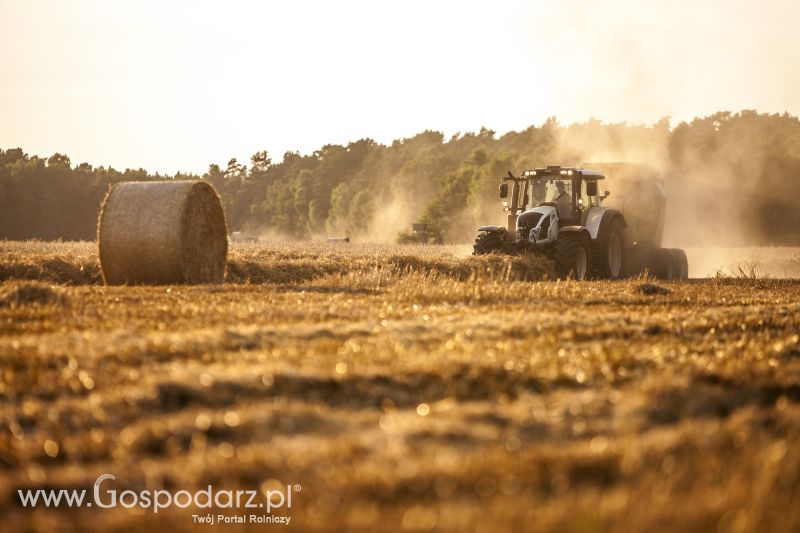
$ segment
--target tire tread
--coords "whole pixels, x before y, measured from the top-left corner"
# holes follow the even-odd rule
[[[554,245],[553,258],[555,262],[556,275],[561,279],[575,278],[575,274],[574,270],[578,248],[583,247],[586,253],[587,269],[587,274],[590,272],[592,259],[590,244],[590,240],[584,235],[580,233],[562,233],[558,237]]]

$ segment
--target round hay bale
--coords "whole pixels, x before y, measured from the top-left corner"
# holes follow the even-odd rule
[[[110,285],[135,284],[180,284],[221,283],[224,277],[227,251],[227,235],[224,214],[219,197],[212,186],[202,181],[156,181],[152,182],[122,182],[110,188],[102,203],[98,223],[98,248],[103,280]]]

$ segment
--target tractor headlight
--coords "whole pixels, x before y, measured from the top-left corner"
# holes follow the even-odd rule
[[[530,230],[528,237],[529,242],[531,242],[535,243],[537,241],[538,233],[538,229],[540,228],[535,227]]]

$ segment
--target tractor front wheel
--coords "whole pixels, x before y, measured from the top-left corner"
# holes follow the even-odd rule
[[[482,231],[476,237],[473,248],[473,255],[484,255],[492,253],[504,251],[505,241],[504,236],[501,232],[493,231]]]
[[[576,279],[581,280],[585,279],[590,267],[591,249],[591,241],[589,237],[583,233],[560,233],[554,245],[553,257],[555,261],[555,266],[556,274],[559,279]]]

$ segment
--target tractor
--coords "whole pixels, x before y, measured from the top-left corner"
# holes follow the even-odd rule
[[[617,203],[609,201],[610,191],[599,194],[599,182],[607,178],[602,171],[556,166],[526,170],[518,177],[509,172],[501,181],[499,191],[507,217],[507,226],[480,226],[474,245],[474,255],[494,253],[518,254],[529,253],[543,254],[554,260],[556,275],[560,278],[576,278],[618,279],[647,271],[660,279],[687,279],[688,263],[684,250],[661,248],[666,200],[660,180],[645,167],[624,163],[604,164],[625,178],[619,182],[625,192]]]

